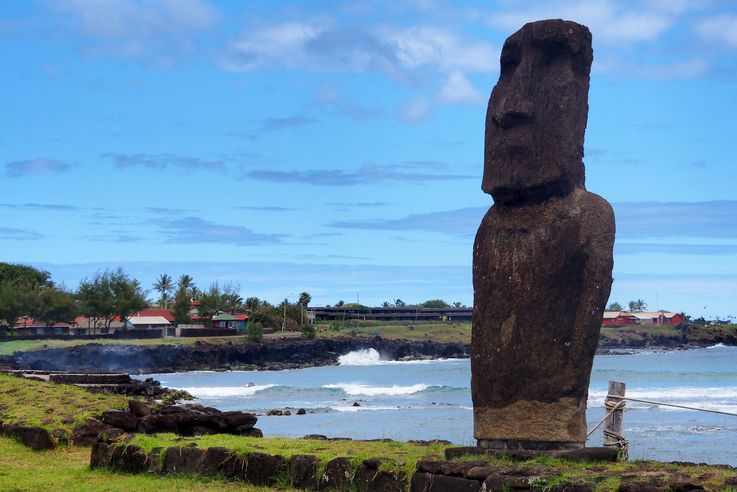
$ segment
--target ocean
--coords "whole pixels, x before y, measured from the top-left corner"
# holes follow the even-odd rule
[[[386,360],[373,349],[348,353],[340,358],[340,365],[280,371],[195,372],[141,375],[140,378],[153,377],[166,386],[186,390],[198,398],[200,403],[223,410],[242,410],[260,414],[257,426],[268,436],[299,436],[313,434],[360,439],[390,438],[397,440],[422,439],[444,439],[460,445],[473,445],[469,359],[457,359],[403,362]],[[599,355],[595,357],[589,392],[587,418],[590,429],[605,415],[604,400],[609,379],[626,383],[629,397],[737,413],[737,348],[718,345],[709,348],[673,351],[639,351],[625,355]],[[623,434],[629,442],[629,459],[649,459],[737,465],[737,417],[628,402],[623,419]],[[290,409],[292,416],[265,416],[270,409]],[[601,446],[601,429],[590,436],[587,446]],[[295,415],[298,408],[306,409],[306,415]]]

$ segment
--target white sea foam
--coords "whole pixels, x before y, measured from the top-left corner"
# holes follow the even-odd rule
[[[330,407],[333,410],[339,412],[348,412],[371,411],[381,411],[396,410],[400,410],[401,408],[386,406],[373,406],[369,407],[365,406],[340,405],[339,405],[338,406]]]
[[[197,397],[211,397],[209,398],[240,396],[252,396],[259,392],[275,386],[275,384],[267,384],[265,385],[241,386],[217,387],[197,387],[181,388]]]
[[[381,360],[380,354],[374,348],[369,348],[350,352],[339,357],[339,365],[356,366],[377,365],[386,362]]]
[[[417,384],[406,386],[393,385],[389,387],[370,386],[358,383],[339,383],[335,384],[329,384],[321,386],[324,388],[337,388],[341,389],[347,394],[353,396],[359,395],[368,396],[387,395],[391,396],[398,395],[407,395],[417,393],[426,389],[430,386],[426,384]]]
[[[727,347],[722,343],[717,343],[717,344],[710,346],[706,347],[706,349],[715,349]]]
[[[372,348],[353,351],[339,357],[338,360],[340,366],[361,366],[378,365],[401,364],[430,364],[440,362],[450,362],[464,359],[448,358],[429,359],[407,360],[399,361],[382,359],[380,353]]]

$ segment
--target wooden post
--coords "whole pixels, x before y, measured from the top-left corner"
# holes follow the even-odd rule
[[[610,413],[605,422],[605,426],[603,432],[603,446],[617,446],[622,448],[623,437],[622,436],[622,424],[624,405],[622,405]],[[609,381],[608,386],[608,394],[605,400],[605,407],[608,413],[618,404],[623,401],[617,396],[624,397],[626,387],[625,383],[613,381]]]

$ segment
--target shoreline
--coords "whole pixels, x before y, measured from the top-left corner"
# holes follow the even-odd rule
[[[203,341],[188,345],[109,345],[97,343],[83,344],[65,348],[49,348],[15,353],[9,356],[0,357],[0,367],[31,370],[92,372],[127,372],[133,374],[167,373],[196,371],[261,370],[279,370],[336,365],[340,356],[356,350],[375,348],[385,359],[403,361],[470,357],[470,345],[456,342],[442,342],[344,336],[332,338],[308,339],[278,339],[260,343],[208,343]],[[628,355],[630,350],[644,350],[666,351],[704,348],[718,344],[737,345],[737,337],[732,336],[717,340],[683,338],[646,335],[618,340],[602,336],[596,355]]]

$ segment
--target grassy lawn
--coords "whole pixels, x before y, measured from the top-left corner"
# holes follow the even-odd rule
[[[72,447],[60,447],[52,451],[35,452],[9,438],[0,437],[0,491],[49,491],[53,490],[76,491],[111,491],[129,492],[149,491],[154,492],[199,490],[206,491],[234,490],[251,491],[264,491],[272,489],[255,487],[240,483],[207,478],[147,475],[129,475],[89,469],[90,448]]]
[[[326,323],[317,324],[318,336],[327,338],[354,334],[358,336],[373,336],[378,335],[385,339],[428,340],[439,342],[452,342],[470,344],[471,340],[471,323],[421,323],[409,325],[405,324],[382,324],[374,322],[347,321],[344,327],[336,330]]]
[[[62,429],[69,431],[77,424],[92,416],[101,414],[103,410],[111,408],[123,409],[127,407],[128,397],[93,393],[73,386],[24,379],[0,373],[0,419],[8,423],[20,423],[33,426],[41,426],[49,430]]]

